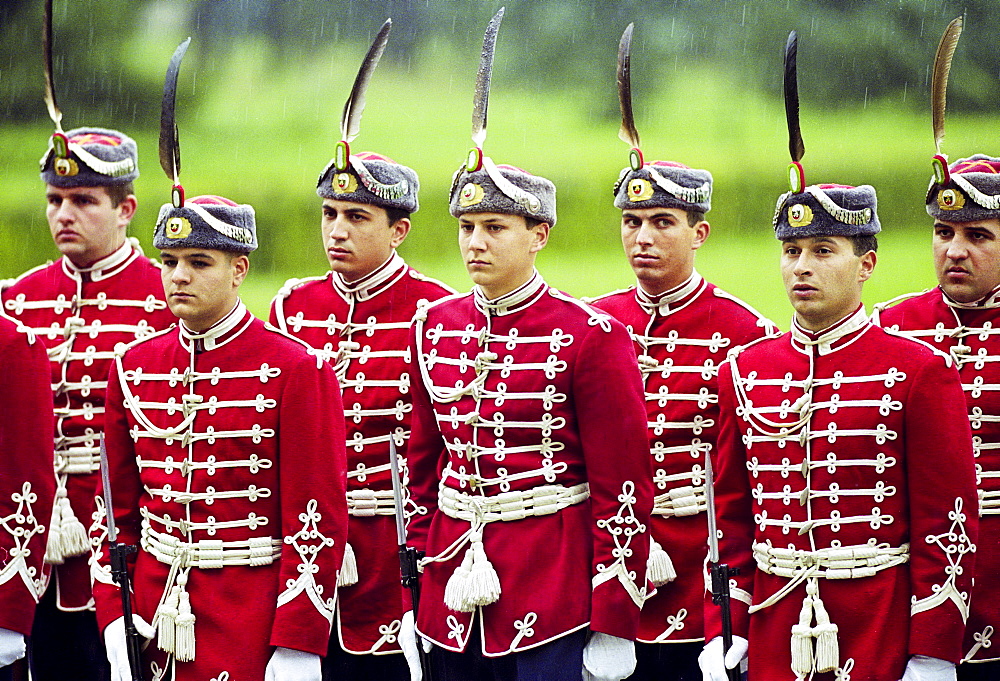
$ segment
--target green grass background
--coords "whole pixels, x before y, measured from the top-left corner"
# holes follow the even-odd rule
[[[356,50],[334,47],[286,65],[271,61],[266,46],[244,39],[210,66],[182,76],[178,99],[183,182],[189,196],[210,192],[255,205],[260,245],[243,293],[253,311],[265,315],[269,299],[286,279],[325,273],[315,182],[340,136],[336,125],[358,61]],[[647,160],[664,158],[711,170],[715,179],[711,237],[696,259],[699,272],[786,328],[791,314],[778,273],[778,246],[770,226],[776,197],[787,188],[787,136],[781,100],[750,88],[742,89],[717,71],[691,67],[654,92],[636,93],[636,118]],[[613,207],[611,188],[627,158],[628,147],[618,139],[617,103],[610,77],[607,91],[506,89],[496,82],[490,101],[489,135],[484,149],[498,162],[511,163],[553,179],[557,186],[559,220],[537,265],[549,283],[578,296],[595,295],[633,283],[619,240],[619,212]],[[871,101],[864,107],[826,108],[804,101],[802,126],[807,150],[804,160],[807,181],[876,185],[883,228],[878,267],[864,294],[868,304],[935,285],[930,258],[930,221],[923,209],[933,147],[927,107],[910,99]],[[421,177],[421,207],[401,252],[412,265],[462,291],[470,287],[458,254],[456,224],[446,211],[452,173],[468,150],[474,60],[440,50],[407,69],[380,68],[368,94],[366,111],[354,150],[374,149],[416,169]],[[44,216],[43,188],[36,172],[51,127],[0,125],[0,278],[8,278],[55,255]],[[144,124],[130,127],[127,121],[113,121],[137,139],[140,148],[139,209],[131,231],[151,253],[151,235],[159,204],[169,199],[170,184],[155,161],[158,128]],[[999,116],[950,116],[945,150],[954,159],[982,150],[996,152]],[[157,43],[132,55],[152,79],[160,76],[172,46]],[[65,128],[80,125],[86,112],[66,112]],[[201,105],[185,109],[185,100],[197,90]]]

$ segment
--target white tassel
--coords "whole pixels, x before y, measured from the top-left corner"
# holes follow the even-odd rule
[[[670,557],[658,542],[651,537],[650,539],[651,543],[647,564],[647,578],[657,587],[662,586],[676,579],[677,575],[674,566]]]
[[[810,596],[806,596],[803,602],[798,623],[792,626],[791,633],[791,669],[798,676],[807,676],[813,671],[813,646],[811,622],[812,618],[812,602]]]
[[[816,642],[816,653],[815,666],[818,673],[835,671],[839,665],[839,647],[837,638],[838,628],[836,624],[831,623],[829,616],[822,602],[817,595],[813,598],[817,624],[813,631]]]
[[[444,592],[444,602],[449,609],[461,612],[471,612],[474,608],[465,609],[467,585],[473,562],[472,549],[470,548],[466,553],[462,562],[448,580]]]
[[[494,567],[486,555],[480,535],[474,535],[472,542],[473,563],[468,580],[468,587],[466,593],[466,602],[469,607],[468,612],[478,606],[488,605],[497,601],[501,594],[501,588],[498,576]]]
[[[357,562],[355,553],[350,543],[346,543],[343,559],[342,567],[338,575],[337,587],[342,587],[351,586],[357,583],[359,578],[358,573]]]
[[[179,662],[188,662],[195,660],[195,633],[194,628],[196,619],[191,609],[189,593],[184,589],[187,581],[187,573],[182,573],[177,577],[177,582],[180,587],[178,613],[176,622],[175,643],[175,659]]]
[[[61,540],[62,530],[60,501],[66,496],[65,488],[61,487],[57,489],[56,498],[52,509],[52,513],[47,540],[44,562],[50,565],[60,565],[65,563]]]
[[[174,585],[164,602],[160,605],[157,615],[157,644],[160,650],[169,653],[173,653],[175,649],[175,627],[178,614],[180,586]]]
[[[90,548],[89,539],[85,526],[76,517],[68,498],[64,496],[59,500],[61,525],[60,530],[60,541],[63,557],[76,556],[88,553]]]

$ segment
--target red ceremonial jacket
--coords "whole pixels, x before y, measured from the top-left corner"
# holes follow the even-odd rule
[[[891,334],[872,324],[861,308],[817,336],[793,324],[793,332],[747,345],[721,366],[719,376],[720,426],[716,499],[721,561],[738,568],[732,603],[734,633],[748,637],[750,678],[776,680],[808,676],[829,680],[849,677],[854,681],[899,681],[910,656],[925,655],[957,663],[961,654],[978,525],[970,436],[957,371],[948,358],[917,342]],[[706,604],[706,639],[722,634],[718,607]]]
[[[584,627],[631,640],[637,633],[640,608],[646,592],[644,575],[649,543],[647,529],[653,494],[640,377],[628,333],[619,322],[546,285],[537,272],[527,284],[497,299],[487,301],[480,291],[440,300],[416,316],[411,340],[414,408],[410,452],[410,494],[421,511],[409,520],[411,544],[426,553],[417,629],[441,647],[460,652],[467,647],[474,623],[480,627],[483,654],[494,657],[538,646]]]
[[[132,569],[135,610],[159,632],[144,654],[147,673],[172,667],[175,681],[230,678],[261,681],[274,645],[325,655],[335,606],[336,580],[346,538],[345,466],[341,397],[332,369],[301,343],[264,325],[241,304],[204,334],[192,334],[182,325],[131,345],[112,368],[108,390],[106,434],[115,521],[121,542],[141,545]],[[94,590],[99,624],[102,628],[121,615],[119,589],[111,582],[104,527]]]
[[[980,530],[977,544],[975,577],[962,660],[981,662],[1000,659],[1000,575],[1000,363],[1000,309],[995,296],[979,305],[963,306],[947,299],[939,287],[920,294],[911,294],[896,306],[885,309],[892,301],[876,309],[883,326],[928,343],[952,357],[958,366],[967,405],[967,412],[971,427],[979,501]]]
[[[452,293],[451,289],[418,273],[394,253],[388,261],[365,277],[348,285],[339,274],[287,282],[272,303],[270,322],[314,347],[336,370],[344,401],[347,432],[349,542],[354,561],[346,560],[339,589],[335,625],[342,649],[355,653],[400,653],[397,637],[404,608],[400,586],[400,570],[392,488],[389,469],[389,438],[394,439],[401,470],[405,472],[411,413],[408,337],[410,322],[418,307]]]
[[[52,474],[52,395],[48,380],[48,359],[42,344],[14,320],[0,314],[0,373],[3,377],[3,388],[0,392],[0,502],[0,595],[0,627],[30,636],[36,605],[44,592],[47,568],[43,564],[46,534],[55,492],[55,481]]]
[[[119,250],[82,271],[65,258],[27,272],[1,293],[5,312],[28,326],[48,348],[55,410],[55,474],[57,482],[57,500],[49,530],[46,562],[54,564],[58,607],[65,611],[93,609],[89,564],[91,548],[87,543],[87,531],[93,520],[95,492],[99,481],[99,438],[102,431],[106,382],[115,347],[147,336],[177,321],[167,309],[158,266],[142,255],[137,242],[128,239]]]
[[[656,544],[649,558],[649,578],[659,588],[643,605],[638,640],[647,643],[689,642],[703,640],[704,566],[707,554],[707,533],[705,485],[705,457],[713,453],[718,430],[718,367],[733,348],[776,332],[774,326],[747,305],[709,283],[695,272],[686,282],[654,299],[637,287],[599,297],[592,304],[624,324],[632,336],[644,382],[649,444],[656,494],[651,523],[651,535]],[[667,563],[671,568],[658,572],[657,560]]]

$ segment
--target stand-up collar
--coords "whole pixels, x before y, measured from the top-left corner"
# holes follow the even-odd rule
[[[353,297],[358,301],[367,300],[388,289],[405,274],[407,266],[403,258],[393,251],[392,255],[381,265],[370,273],[352,282],[346,282],[341,274],[334,272],[331,278],[334,288],[345,298]]]
[[[804,350],[811,346],[815,346],[819,355],[824,355],[835,351],[844,346],[869,326],[870,320],[862,304],[855,311],[825,329],[818,332],[812,332],[804,328],[793,318],[791,332],[793,344],[798,345]]]
[[[1000,308],[1000,286],[998,286],[981,299],[968,303],[964,303],[956,301],[951,298],[941,288],[942,297],[946,304],[953,308],[967,310],[976,310]]]
[[[705,280],[694,270],[691,276],[683,283],[667,291],[657,295],[650,294],[644,290],[640,284],[636,284],[636,299],[641,308],[651,315],[657,314],[664,316],[682,307],[695,298],[705,287]]]
[[[84,274],[88,275],[91,281],[97,282],[111,277],[123,271],[139,254],[139,250],[134,247],[131,239],[126,239],[122,246],[109,255],[96,261],[88,267],[83,268],[77,267],[67,256],[61,259],[64,273],[72,279],[81,279]]]
[[[254,319],[240,299],[230,312],[204,332],[198,333],[188,328],[183,320],[179,325],[179,338],[182,345],[187,350],[196,352],[210,351],[227,343],[241,334]]]
[[[481,287],[477,285],[473,287],[474,300],[477,308],[486,315],[501,316],[514,313],[523,310],[539,299],[546,289],[547,285],[539,273],[535,270],[532,277],[523,285],[508,293],[491,300],[487,298]]]

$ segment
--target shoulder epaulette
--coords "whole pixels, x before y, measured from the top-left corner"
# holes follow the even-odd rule
[[[471,295],[471,293],[455,293],[432,301],[428,301],[423,305],[418,306],[411,321],[425,321],[429,310],[441,304],[466,297]]]
[[[0,295],[4,291],[22,280],[30,276],[51,266],[56,261],[49,260],[42,264],[34,267],[13,278],[0,280]]]
[[[951,367],[955,359],[948,353],[943,352],[929,343],[921,339],[906,334],[894,328],[888,328],[873,324],[877,328],[894,337],[902,339],[916,343],[925,347],[938,356],[944,359],[947,366]]]
[[[287,279],[277,292],[272,300],[279,298],[287,298],[292,291],[306,284],[316,281],[323,281],[328,275],[326,274],[316,276],[300,278],[293,278]]]
[[[114,349],[114,352],[117,357],[123,357],[125,353],[134,347],[158,337],[173,331],[178,325],[175,323],[164,329],[155,332],[147,336],[135,340],[128,343],[117,343]]]
[[[630,286],[630,287],[619,289],[592,297],[581,297],[580,300],[585,303],[590,304],[617,295],[627,293],[635,290],[635,286]]]
[[[763,315],[752,306],[741,299],[716,286],[714,289],[714,296],[728,300],[737,304],[745,309],[756,317],[758,326],[767,330],[769,336],[775,336],[780,335],[777,325],[771,320]]]
[[[303,347],[309,355],[314,357],[317,361],[317,369],[321,369],[326,362],[314,347],[303,340],[291,334],[280,328],[276,327],[265,321],[264,326],[265,330],[275,333],[288,339]]]
[[[435,284],[451,294],[459,293],[456,290],[447,284],[437,279],[428,276],[411,267],[408,271],[410,277],[416,280]]]
[[[612,329],[611,316],[604,312],[578,299],[568,295],[550,286],[548,290],[549,295],[557,299],[573,304],[586,312],[590,318],[592,324],[599,325],[605,332],[610,333]]]
[[[933,289],[926,289],[922,291],[906,293],[883,302],[875,304],[873,307],[873,316],[877,321],[877,315],[878,313],[907,300],[918,297],[932,290]]]

